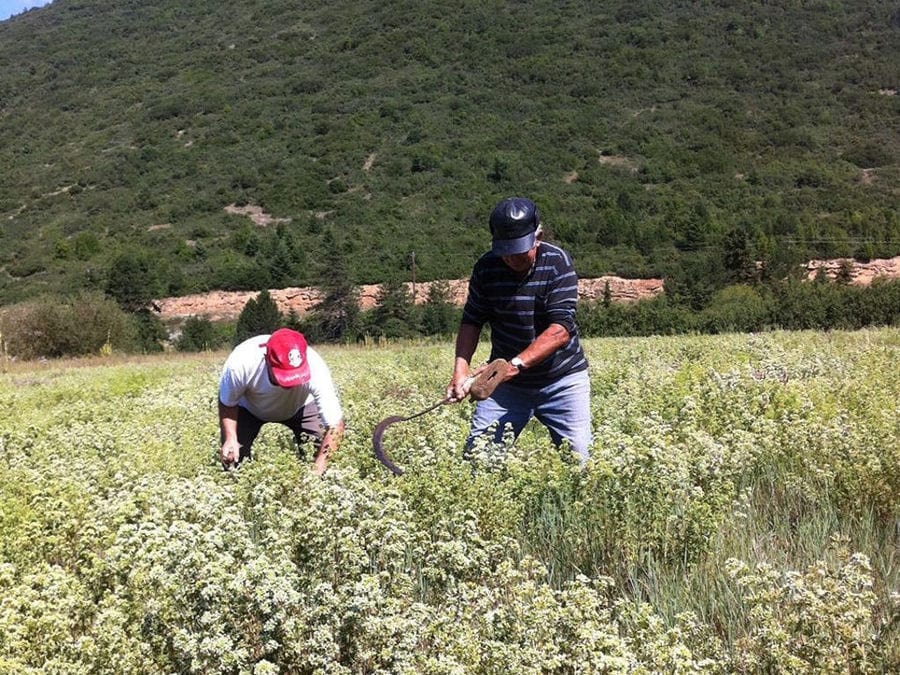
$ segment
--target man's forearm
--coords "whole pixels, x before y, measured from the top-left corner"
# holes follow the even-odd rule
[[[467,369],[476,350],[481,331],[481,327],[473,324],[461,323],[456,339],[455,354],[456,360],[455,369]]]
[[[323,433],[320,449],[320,454],[329,455],[336,451],[341,443],[345,427],[345,423],[341,421],[331,427],[326,427]]]
[[[548,328],[538,335],[536,339],[525,349],[518,355],[522,360],[526,368],[535,366],[543,361],[559,349],[567,344],[571,338],[567,329],[560,324],[551,324]]]
[[[218,407],[221,437],[223,441],[237,438],[237,430],[238,406],[226,406],[219,400]]]
[[[345,426],[343,420],[336,424],[325,428],[322,437],[320,446],[313,463],[313,472],[320,476],[325,473],[328,463],[329,457],[336,452],[341,442],[343,435]]]

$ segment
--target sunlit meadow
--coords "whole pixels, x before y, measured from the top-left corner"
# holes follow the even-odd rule
[[[384,446],[407,473],[396,479],[371,455],[371,433],[380,418],[419,411],[441,398],[453,362],[450,344],[321,348],[340,386],[347,422],[347,437],[325,478],[312,476],[306,447],[296,450],[287,431],[269,424],[255,445],[255,460],[227,473],[217,461],[216,385],[224,353],[132,359],[116,356],[76,362],[2,363],[0,434],[0,673],[879,673],[900,670],[900,329],[866,331],[588,340],[595,439],[588,471],[551,445],[541,426],[530,426],[508,451],[482,444],[464,459],[461,450],[473,404],[448,405],[387,430]]]

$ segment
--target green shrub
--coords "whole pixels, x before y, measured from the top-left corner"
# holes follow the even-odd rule
[[[753,568],[739,560],[728,560],[729,574],[736,580],[752,618],[746,635],[739,639],[739,657],[736,664],[741,672],[801,672],[808,673],[879,672],[878,654],[883,652],[878,632],[872,629],[872,610],[875,604],[870,562],[865,555],[855,554],[844,560],[839,568],[833,569],[824,561],[819,561],[803,572],[782,572],[763,562]]]
[[[0,316],[3,338],[11,355],[25,359],[44,357],[50,358],[96,354],[108,343],[116,351],[130,352],[137,349],[140,342],[138,332],[130,316],[120,309],[115,302],[99,293],[86,292],[71,298],[50,296],[5,308]]]
[[[459,326],[462,311],[450,302],[450,292],[449,285],[445,282],[433,282],[430,286],[427,300],[422,309],[422,330],[427,335],[439,335],[446,336],[453,335]]]
[[[694,313],[689,309],[679,306],[664,295],[648,300],[643,300],[632,304],[612,303],[606,304],[602,300],[591,303],[580,303],[578,309],[578,324],[581,332],[587,336],[641,336],[684,333],[694,329],[696,322]]]
[[[107,272],[106,291],[109,296],[115,299],[125,311],[134,312],[146,309],[154,298],[161,297],[162,285],[157,262],[147,253],[136,250],[128,250],[115,256]]]
[[[130,315],[133,324],[136,328],[138,336],[138,345],[135,351],[139,353],[154,353],[164,351],[168,338],[168,332],[162,320],[150,310],[141,310]]]
[[[698,323],[703,332],[711,333],[732,332],[750,332],[762,330],[767,327],[770,319],[770,304],[754,287],[743,285],[734,285],[725,288],[715,293],[708,306],[701,312]]]
[[[229,343],[229,335],[227,335],[208,319],[204,317],[191,316],[187,318],[181,328],[181,332],[175,343],[175,348],[179,351],[196,352],[216,349]]]

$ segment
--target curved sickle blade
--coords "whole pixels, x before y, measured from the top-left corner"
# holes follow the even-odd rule
[[[377,459],[391,471],[395,476],[399,476],[403,474],[403,470],[392,461],[383,449],[382,440],[383,435],[388,426],[397,422],[404,421],[408,418],[400,416],[389,416],[381,421],[374,429],[372,440],[374,453]]]
[[[390,459],[383,449],[382,440],[383,435],[387,427],[397,422],[408,421],[423,415],[447,403],[449,399],[445,398],[420,411],[408,416],[391,416],[384,419],[376,426],[373,432],[373,448],[376,458],[390,470],[395,476],[399,476],[403,474],[403,470]]]

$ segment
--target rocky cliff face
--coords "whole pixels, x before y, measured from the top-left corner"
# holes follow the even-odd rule
[[[245,291],[235,292],[216,291],[207,293],[162,299],[156,301],[162,320],[176,320],[194,316],[202,316],[214,321],[236,319],[248,300],[256,296],[258,291]],[[579,294],[582,299],[589,300],[602,299],[608,282],[612,302],[632,302],[653,297],[663,292],[663,279],[625,279],[618,277],[611,276],[579,280]],[[318,303],[321,297],[319,291],[311,286],[269,290],[270,294],[282,312],[286,313],[293,309],[300,316],[308,311]],[[452,303],[460,306],[465,302],[468,285],[468,279],[447,280]],[[359,288],[361,309],[369,309],[375,306],[380,288],[378,285],[364,285]],[[423,304],[427,299],[431,282],[421,282],[407,285],[417,304]]]
[[[236,319],[248,300],[256,296],[258,291],[229,292],[216,291],[209,293],[162,299],[157,301],[162,320],[178,320],[193,316],[202,316],[214,321]],[[900,256],[889,259],[878,259],[863,263],[851,259],[813,260],[806,263],[807,277],[813,280],[822,268],[828,277],[834,279],[843,273],[848,274],[850,283],[856,285],[867,285],[877,277],[900,278]],[[612,302],[633,302],[654,297],[664,292],[664,279],[626,279],[614,276],[579,280],[579,295],[581,299],[590,301],[602,299],[608,283]],[[269,290],[281,312],[286,313],[293,309],[300,316],[315,306],[322,296],[313,286]],[[448,280],[452,303],[460,306],[464,303],[468,285],[468,279]],[[375,306],[380,287],[376,285],[360,286],[360,307],[369,309]],[[431,281],[407,285],[417,304],[423,304],[428,297]]]
[[[810,260],[806,266],[808,279],[813,280],[822,270],[831,280],[836,279],[844,273],[848,276],[850,285],[868,286],[875,278],[881,277],[892,278],[900,278],[900,256],[888,259],[875,259],[865,263],[858,262],[851,258],[845,258],[822,260]]]

